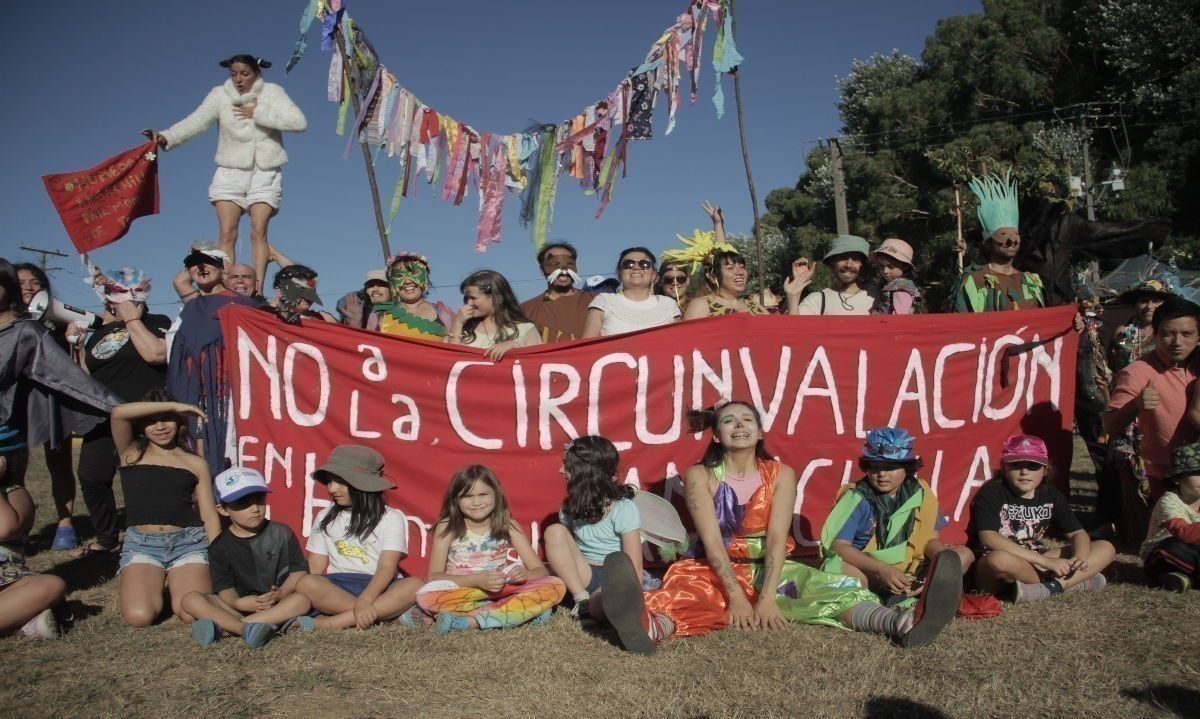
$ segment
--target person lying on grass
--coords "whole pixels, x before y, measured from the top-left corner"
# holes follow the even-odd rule
[[[218,513],[229,520],[229,525],[209,546],[209,563],[214,593],[193,592],[183,597],[182,606],[195,620],[191,626],[191,635],[202,646],[209,646],[224,634],[242,637],[249,648],[263,647],[286,623],[311,631],[313,620],[305,615],[312,606],[306,596],[295,592],[295,587],[306,572],[307,565],[295,535],[287,525],[266,520],[266,494],[271,491],[260,473],[254,469],[233,467],[219,474],[214,482]]]
[[[945,520],[932,489],[916,475],[921,459],[913,452],[914,438],[905,429],[889,427],[869,430],[859,463],[866,476],[856,483],[843,486],[839,491],[821,534],[822,571],[854,577],[883,599],[886,605],[911,603],[921,587],[917,580],[926,564],[944,550],[957,553],[964,574],[975,558],[965,546],[947,547],[937,535]]]
[[[416,591],[424,584],[419,577],[399,577],[397,566],[407,551],[406,516],[398,510],[385,505],[382,492],[395,486],[383,477],[384,459],[378,452],[362,445],[342,445],[335,448],[325,464],[313,473],[313,479],[325,486],[334,505],[319,512],[307,544],[309,573],[299,581],[295,590],[307,597],[315,610],[323,615],[316,618],[315,629],[367,628],[379,622],[395,619],[413,607]]]
[[[1151,514],[1149,531],[1140,551],[1147,576],[1152,583],[1170,590],[1182,592],[1200,585],[1200,444],[1194,443],[1173,450],[1169,473],[1164,479],[1164,486],[1168,488],[1159,499]]]
[[[688,469],[684,477],[687,506],[698,535],[686,558],[671,565],[660,589],[647,593],[645,603],[650,612],[664,615],[673,623],[676,636],[691,636],[729,627],[744,629],[779,629],[791,621],[884,634],[906,648],[929,644],[956,613],[962,589],[960,561],[954,552],[942,552],[931,562],[915,605],[906,609],[887,608],[854,577],[823,572],[785,558],[795,548],[790,532],[797,491],[795,470],[777,461],[765,448],[759,411],[746,402],[732,401],[712,409],[689,414],[691,431],[712,430],[712,441],[701,461]]]
[[[188,624],[195,618],[182,608],[182,598],[193,592],[210,593],[211,581],[208,566],[208,544],[220,534],[220,520],[215,506],[208,464],[193,448],[187,417],[207,420],[203,411],[192,405],[172,401],[171,395],[157,388],[146,394],[146,401],[118,405],[111,414],[111,431],[119,460],[127,526],[119,562],[119,602],[122,619],[132,627],[145,627],[154,623],[163,609],[163,589],[165,580],[174,615]]]
[[[434,529],[427,582],[417,594],[418,607],[434,619],[437,633],[442,634],[469,629],[499,629],[529,624],[544,624],[564,595],[565,587],[561,579],[550,576],[528,539],[511,517],[506,499],[497,476],[484,465],[473,464],[460,469],[452,478],[444,496],[440,515]]]
[[[1002,447],[1000,473],[981,487],[971,504],[968,534],[971,546],[978,558],[975,564],[975,583],[980,590],[995,594],[1007,589],[1017,603],[1042,600],[1065,592],[1098,591],[1107,584],[1101,572],[1115,557],[1115,549],[1111,543],[1102,540],[1092,541],[1070,508],[1066,497],[1046,481],[1050,476],[1048,451],[1043,440],[1031,435],[1019,434],[1008,438]],[[1052,525],[1071,544],[1060,548],[1048,548],[1043,541]]]

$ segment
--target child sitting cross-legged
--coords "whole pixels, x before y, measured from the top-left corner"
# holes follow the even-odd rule
[[[1102,540],[1092,541],[1072,511],[1065,496],[1045,480],[1049,477],[1049,456],[1044,440],[1022,433],[1006,439],[1001,454],[1001,469],[997,476],[983,485],[972,501],[968,533],[972,548],[979,557],[975,565],[975,582],[980,590],[992,593],[1011,587],[1011,595],[1016,603],[1042,600],[1064,592],[1097,591],[1106,586],[1106,579],[1100,572],[1112,562],[1116,552],[1112,544]],[[1052,525],[1069,542],[1069,546],[1050,548],[1043,541]]]
[[[419,590],[416,600],[421,609],[436,619],[435,626],[439,635],[472,628],[489,629],[512,627],[527,623],[542,624],[550,618],[552,608],[562,600],[566,589],[561,579],[550,576],[528,539],[513,520],[499,480],[489,468],[478,464],[465,467],[455,473],[445,494],[431,549],[429,583]]]
[[[869,430],[860,460],[860,467],[865,475],[858,483],[842,486],[821,533],[820,552],[824,561],[820,569],[826,572],[855,577],[891,605],[912,602],[920,589],[924,571],[941,552],[948,551],[958,555],[962,573],[966,572],[975,557],[966,546],[947,547],[937,533],[945,523],[932,488],[915,474],[921,460],[913,451],[914,439],[905,429],[889,427]]]
[[[1169,474],[1163,481],[1167,489],[1152,510],[1147,537],[1141,548],[1145,572],[1151,582],[1168,589],[1181,592],[1200,585],[1200,442],[1177,448],[1173,451]]]
[[[241,636],[249,648],[260,648],[284,627],[294,626],[311,631],[314,621],[306,615],[311,606],[307,597],[294,591],[306,571],[306,563],[296,536],[287,525],[266,520],[266,494],[271,491],[260,473],[253,469],[233,467],[220,473],[214,482],[218,513],[229,521],[229,525],[209,546],[208,555],[214,593],[192,592],[183,597],[182,606],[195,620],[191,626],[192,637],[203,646],[209,646],[223,635]]]

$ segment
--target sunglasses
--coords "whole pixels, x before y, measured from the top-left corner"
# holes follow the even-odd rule
[[[654,262],[648,259],[635,260],[627,259],[620,262],[620,269],[625,270],[631,270],[635,268],[646,269],[650,269],[654,267]]]
[[[1044,469],[1045,465],[1039,462],[1026,460],[1016,460],[1005,463],[1007,468],[1013,470],[1021,470],[1036,471],[1040,469]]]
[[[664,275],[662,279],[662,283],[667,285],[682,284],[687,284],[687,275]]]

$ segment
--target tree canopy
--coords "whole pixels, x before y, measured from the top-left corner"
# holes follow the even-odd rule
[[[954,185],[962,186],[964,234],[972,245],[980,240],[973,197],[964,185],[975,174],[1012,168],[1023,197],[1037,197],[1060,204],[1065,212],[1083,212],[1084,198],[1072,193],[1070,178],[1083,175],[1084,142],[1088,140],[1094,187],[1100,188],[1115,166],[1125,176],[1125,191],[1098,193],[1097,219],[1169,218],[1173,228],[1172,246],[1184,259],[1194,257],[1200,221],[1200,4],[1194,0],[984,0],[982,13],[940,19],[918,60],[895,51],[852,62],[847,76],[839,79],[844,173],[851,232],[877,243],[887,237],[900,237],[915,246],[920,283],[937,288],[951,282],[957,272],[952,246],[956,233]],[[820,145],[810,151],[795,186],[773,190],[767,195],[764,233],[777,238],[768,244],[769,285],[779,287],[794,256],[820,257],[836,233],[829,148]]]

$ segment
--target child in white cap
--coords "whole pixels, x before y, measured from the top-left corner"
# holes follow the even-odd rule
[[[262,475],[255,469],[232,467],[219,474],[213,483],[218,513],[229,520],[228,526],[209,546],[208,554],[213,594],[193,592],[183,597],[182,606],[196,619],[191,626],[192,637],[203,646],[210,645],[223,635],[242,636],[247,647],[258,648],[264,645],[282,629],[294,625],[309,632],[314,627],[313,620],[306,615],[312,607],[307,597],[294,590],[306,572],[307,565],[296,536],[287,525],[266,519],[266,494],[271,492]]]

